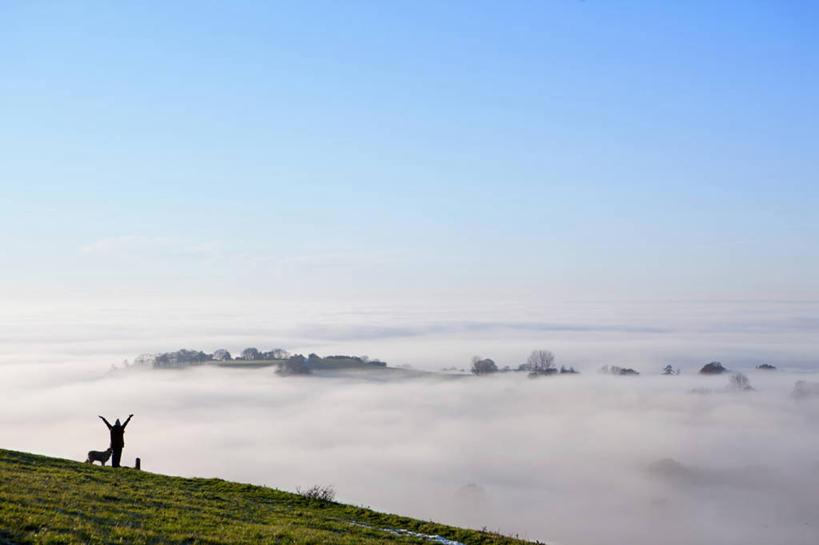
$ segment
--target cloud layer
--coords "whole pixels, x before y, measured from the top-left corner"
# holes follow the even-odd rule
[[[125,463],[141,456],[145,469],[162,473],[226,478],[292,490],[316,484],[334,484],[340,500],[453,524],[490,528],[562,545],[588,545],[606,542],[643,544],[746,543],[814,544],[819,540],[819,498],[819,399],[794,400],[789,395],[797,380],[819,381],[810,367],[817,320],[814,305],[716,305],[668,306],[662,314],[646,307],[567,306],[547,309],[503,308],[334,308],[279,304],[174,306],[166,302],[152,306],[47,306],[1,310],[0,361],[0,446],[83,460],[88,450],[105,448],[108,434],[96,415],[113,418],[136,414],[126,433]],[[369,377],[278,377],[270,370],[191,369],[184,371],[111,371],[110,367],[141,352],[189,348],[237,350],[252,345],[322,353],[361,353],[419,367],[466,366],[474,353],[492,357],[502,365],[517,365],[532,348],[552,348],[561,364],[578,366],[583,374],[530,380],[521,375],[385,381]],[[729,368],[745,370],[756,392],[731,392],[727,376],[699,377],[694,370],[709,359],[721,359]],[[604,364],[629,364],[644,372],[638,377],[603,376],[594,371]],[[685,373],[671,377],[657,375],[664,362],[678,363]],[[785,369],[770,373],[748,370],[765,358]]]
[[[757,392],[729,392],[726,377],[615,377],[593,374],[530,380],[518,374],[484,378],[382,382],[363,379],[279,378],[268,369],[119,372],[102,376],[81,372],[54,380],[52,366],[5,366],[0,409],[4,446],[82,460],[87,450],[105,448],[108,434],[96,414],[113,418],[136,414],[126,433],[125,462],[140,455],[147,470],[178,475],[219,477],[291,490],[319,483],[336,485],[341,500],[395,512],[475,527],[487,527],[555,543],[584,545],[604,542],[659,543],[816,543],[819,502],[814,492],[819,483],[819,400],[794,401],[788,395],[799,374],[751,374]]]

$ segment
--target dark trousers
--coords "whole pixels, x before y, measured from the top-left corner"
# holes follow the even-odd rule
[[[122,448],[113,448],[112,451],[112,459],[111,466],[115,468],[120,467],[120,463],[122,451]]]

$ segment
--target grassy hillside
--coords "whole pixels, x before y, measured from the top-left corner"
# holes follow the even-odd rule
[[[0,545],[21,544],[107,544],[111,543],[160,544],[227,544],[250,543],[303,544],[447,543],[512,545],[526,542],[489,533],[462,529],[372,511],[367,509],[313,499],[272,489],[211,479],[190,479],[153,474],[148,472],[87,465],[75,462],[0,449]]]

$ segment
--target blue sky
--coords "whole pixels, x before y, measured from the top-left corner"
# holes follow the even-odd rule
[[[395,299],[453,295],[476,300],[491,296],[518,299],[819,299],[819,187],[819,9],[807,2],[554,2],[249,2],[3,3],[0,7],[0,257],[0,294],[17,295],[214,294]]]

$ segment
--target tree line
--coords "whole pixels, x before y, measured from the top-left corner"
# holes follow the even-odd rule
[[[534,350],[527,359],[525,363],[520,364],[515,370],[507,366],[500,370],[496,363],[490,358],[483,358],[479,356],[473,356],[472,361],[471,372],[476,375],[485,375],[500,372],[507,372],[511,371],[528,373],[528,377],[535,377],[556,374],[577,374],[578,372],[572,367],[568,367],[562,366],[558,368],[554,365],[555,357],[551,351],[543,350]]]
[[[218,349],[211,353],[196,350],[182,349],[176,351],[156,354],[142,354],[134,360],[135,365],[146,366],[161,369],[175,369],[201,365],[211,362],[275,362],[278,366],[277,372],[284,375],[303,374],[309,374],[311,369],[347,367],[362,365],[380,367],[386,367],[386,363],[376,359],[371,359],[365,356],[333,355],[322,357],[314,353],[309,354],[306,358],[303,354],[291,354],[285,349],[277,348],[267,351],[262,351],[254,347],[249,347],[241,351],[239,355],[233,357],[227,349]]]
[[[472,358],[471,372],[475,375],[487,375],[492,373],[513,371],[520,372],[527,372],[531,378],[556,374],[575,374],[579,373],[572,367],[555,367],[555,355],[549,350],[534,350],[527,359],[526,363],[520,364],[515,370],[507,366],[500,369],[492,359],[476,356]],[[631,368],[614,365],[605,365],[598,371],[603,374],[624,375],[640,375],[639,371]],[[719,374],[729,371],[719,361],[713,361],[700,368],[699,374]],[[680,375],[679,368],[675,369],[672,365],[668,364],[662,370],[661,375]],[[776,366],[766,363],[756,365],[756,369],[769,371],[776,370]]]
[[[138,365],[148,365],[158,368],[178,368],[198,365],[213,361],[260,361],[285,360],[291,356],[288,351],[281,348],[276,348],[266,352],[260,351],[256,348],[245,348],[235,359],[227,349],[218,349],[211,353],[196,350],[182,349],[175,351],[156,354],[142,354],[133,361]]]

